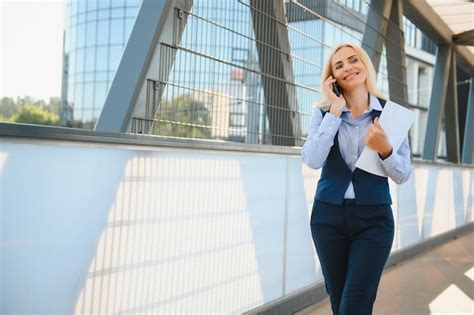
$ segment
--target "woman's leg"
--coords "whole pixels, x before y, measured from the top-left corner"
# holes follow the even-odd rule
[[[340,304],[339,315],[368,315],[372,314],[372,310],[380,280],[383,270],[391,249],[394,233],[394,225],[392,213],[390,206],[376,206],[372,207],[355,207],[348,212],[348,227],[352,234],[352,238],[348,260],[348,271]]]
[[[339,308],[346,278],[346,273],[350,241],[345,237],[344,228],[344,217],[343,208],[340,206],[325,204],[315,201],[311,218],[311,229],[313,239],[321,266],[325,282],[326,290],[330,297],[331,307],[334,315],[339,314]]]

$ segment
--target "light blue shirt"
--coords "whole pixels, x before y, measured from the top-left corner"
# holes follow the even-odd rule
[[[372,118],[371,113],[372,109],[382,111],[381,104],[375,96],[370,95],[369,109],[356,118],[353,118],[349,109],[345,106],[340,118],[328,112],[323,118],[320,108],[314,108],[307,139],[302,149],[302,158],[305,164],[314,169],[318,169],[322,167],[327,157],[334,142],[335,134],[339,131],[338,136],[339,148],[344,160],[351,171],[355,171],[355,164],[362,152],[365,146],[365,140],[369,127],[372,123]],[[401,184],[407,181],[411,173],[410,150],[407,137],[405,138],[397,152],[393,152],[390,156],[383,160],[381,158],[381,163],[387,175],[397,184]],[[355,198],[353,184],[351,181],[345,193],[344,198],[349,199]]]

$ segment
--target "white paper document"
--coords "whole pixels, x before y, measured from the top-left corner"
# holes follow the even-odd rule
[[[407,135],[408,131],[414,120],[415,116],[414,112],[394,102],[388,100],[385,105],[379,119],[379,121],[385,132],[393,149],[393,154],[395,154],[399,148],[403,140]],[[361,169],[376,175],[387,177],[377,152],[367,146],[366,146],[356,163],[355,166]]]

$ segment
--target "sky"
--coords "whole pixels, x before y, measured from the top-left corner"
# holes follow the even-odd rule
[[[64,14],[64,0],[0,0],[0,97],[6,96],[13,97],[29,95],[37,99],[47,100],[51,97],[61,95],[61,84]]]

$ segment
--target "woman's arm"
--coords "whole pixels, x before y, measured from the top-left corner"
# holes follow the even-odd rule
[[[397,152],[392,152],[392,154],[386,158],[380,160],[387,174],[394,182],[398,184],[402,184],[408,180],[411,174],[410,150],[407,137],[405,138]]]
[[[302,158],[304,163],[311,168],[316,169],[321,168],[328,155],[331,148],[334,142],[334,137],[341,123],[341,118],[336,116],[329,112],[325,114],[324,119],[320,109],[316,108],[313,112],[308,132],[308,137],[302,149]]]
[[[405,138],[397,152],[393,152],[393,148],[390,143],[386,134],[377,117],[374,120],[373,124],[369,127],[366,139],[366,144],[371,148],[378,152],[381,160],[381,163],[386,173],[392,180],[398,184],[402,184],[407,181],[411,173],[410,150],[407,138]]]

